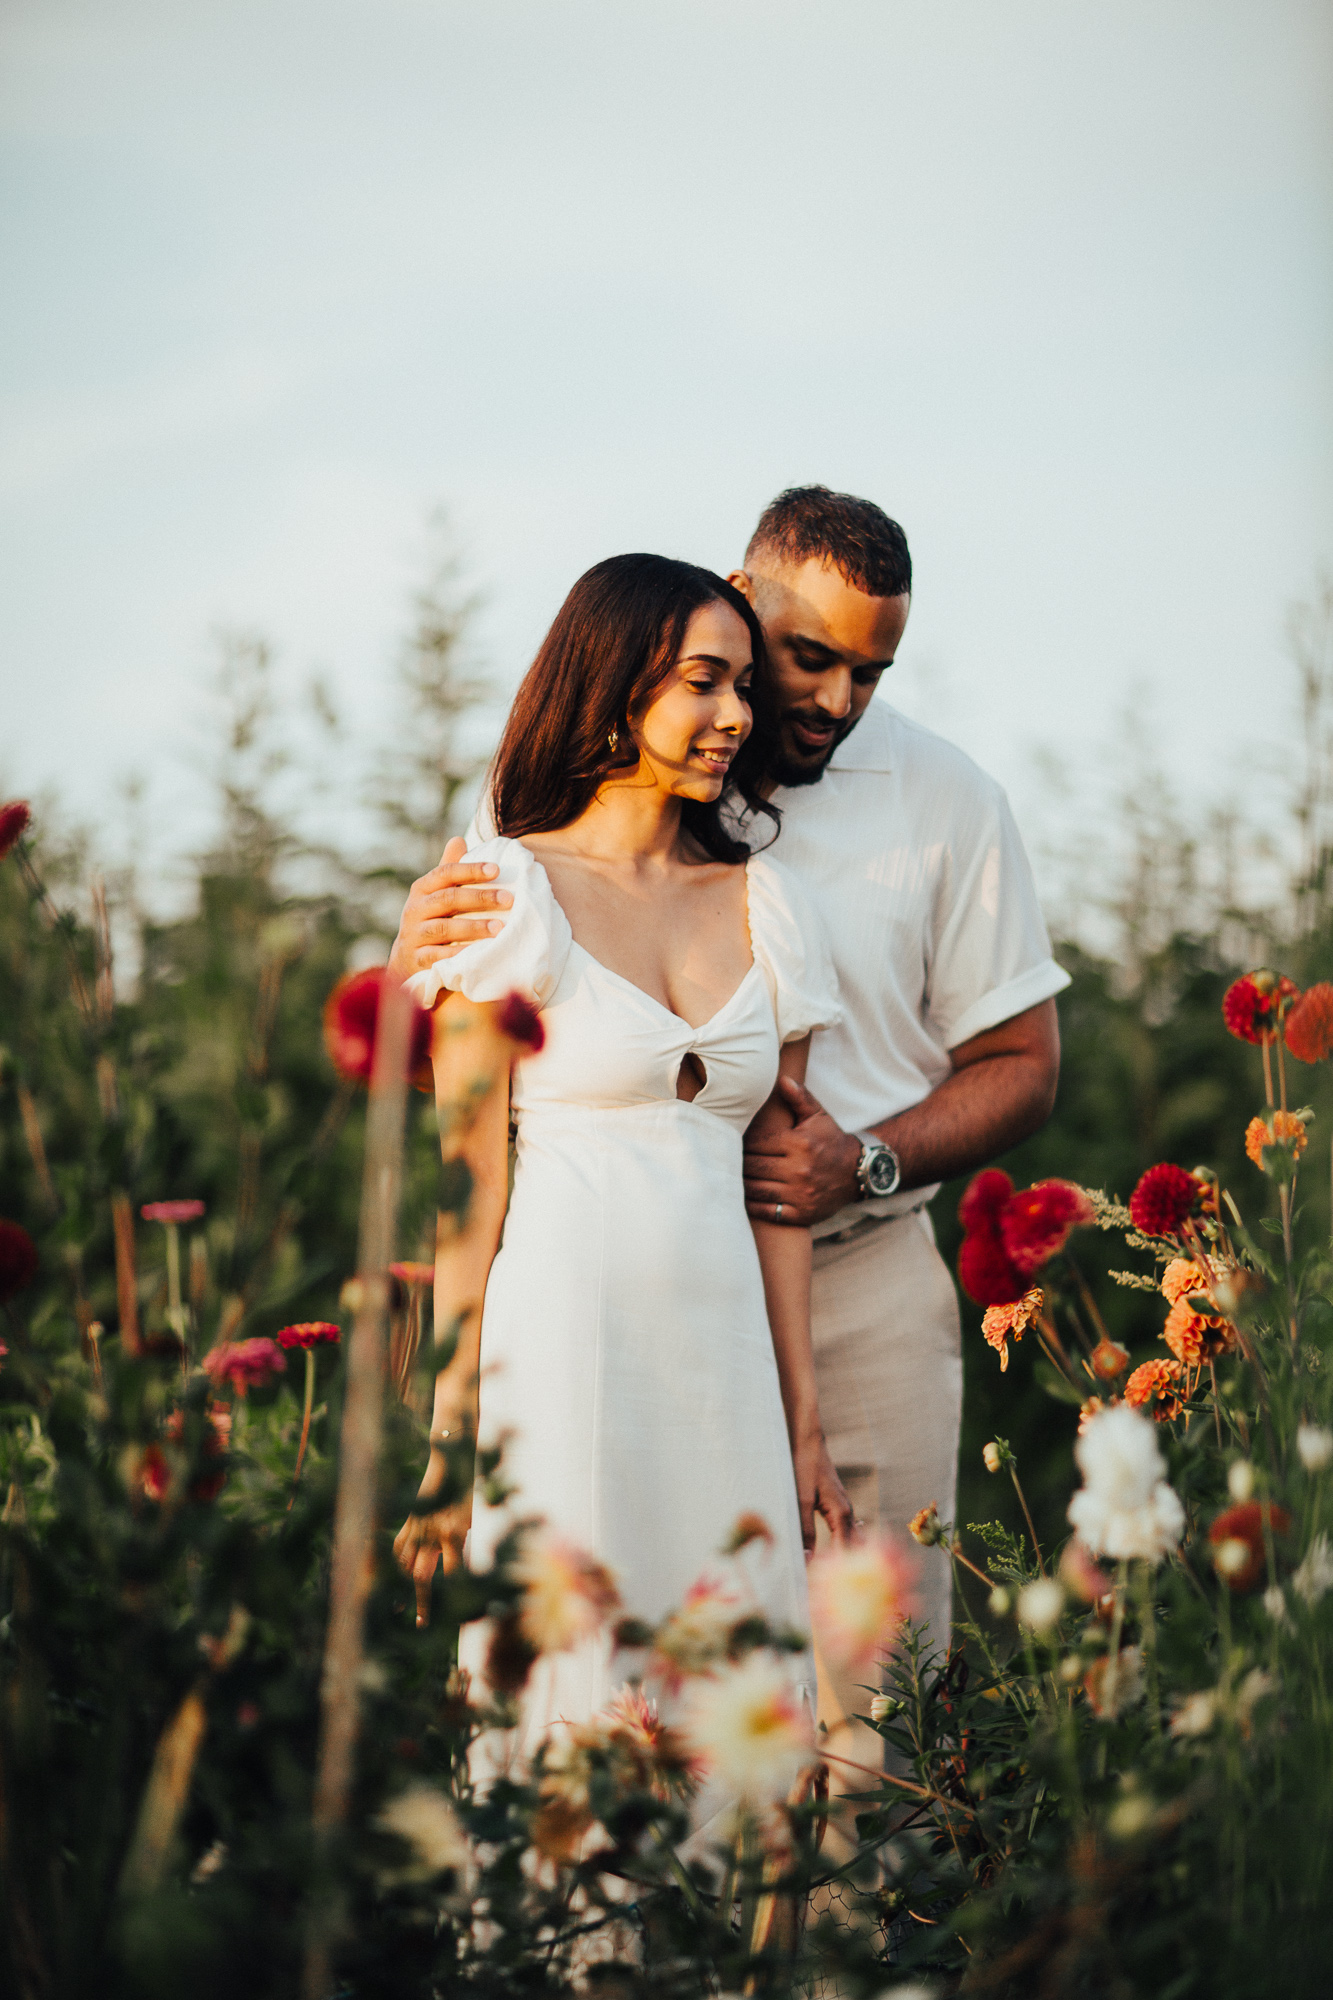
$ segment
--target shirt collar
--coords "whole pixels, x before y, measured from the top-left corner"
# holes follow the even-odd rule
[[[850,771],[886,773],[893,769],[893,739],[896,714],[888,702],[874,695],[858,724],[835,750],[826,768],[830,771]]]

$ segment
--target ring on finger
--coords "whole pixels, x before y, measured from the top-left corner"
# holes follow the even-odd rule
[[[774,1215],[775,1222],[781,1222],[784,1204],[780,1201],[775,1204]]]

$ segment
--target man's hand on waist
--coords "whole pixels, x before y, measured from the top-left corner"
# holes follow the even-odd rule
[[[862,1150],[861,1140],[841,1129],[808,1090],[790,1078],[781,1078],[778,1087],[796,1121],[786,1132],[772,1132],[745,1145],[744,1166],[747,1211],[753,1219],[808,1227],[832,1215],[859,1197],[856,1173]]]
[[[456,837],[447,842],[440,864],[411,885],[390,959],[390,969],[402,980],[453,954],[470,940],[494,934],[503,926],[496,913],[513,905],[511,892],[489,886],[498,872],[493,863],[465,863],[466,841]]]

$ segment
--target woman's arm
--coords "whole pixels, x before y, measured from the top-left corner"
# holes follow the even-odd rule
[[[488,1012],[454,994],[437,1007],[433,1019],[432,1055],[444,1161],[462,1161],[473,1179],[469,1205],[462,1219],[442,1213],[438,1216],[433,1327],[438,1341],[457,1328],[454,1355],[436,1377],[431,1427],[430,1454],[418,1495],[427,1500],[442,1488],[448,1467],[443,1442],[476,1435],[482,1311],[487,1280],[499,1243],[508,1197],[509,1053],[491,1029]],[[428,1623],[431,1580],[441,1558],[447,1571],[458,1562],[471,1519],[471,1490],[464,1499],[426,1514],[412,1514],[394,1541],[395,1556],[416,1586],[418,1626]]]
[[[849,1541],[853,1527],[853,1509],[827,1451],[819,1413],[810,1322],[812,1247],[810,1231],[752,1218],[793,1458],[804,1547],[808,1553],[814,1546],[814,1515],[822,1514],[836,1540]],[[775,1084],[774,1093],[752,1121],[747,1140],[789,1127],[794,1120]],[[804,1084],[810,1041],[808,1036],[781,1048],[779,1076]]]

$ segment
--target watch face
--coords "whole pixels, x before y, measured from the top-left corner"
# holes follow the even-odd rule
[[[865,1177],[869,1193],[874,1197],[884,1197],[894,1192],[899,1176],[897,1161],[886,1147],[872,1152],[865,1168]]]

